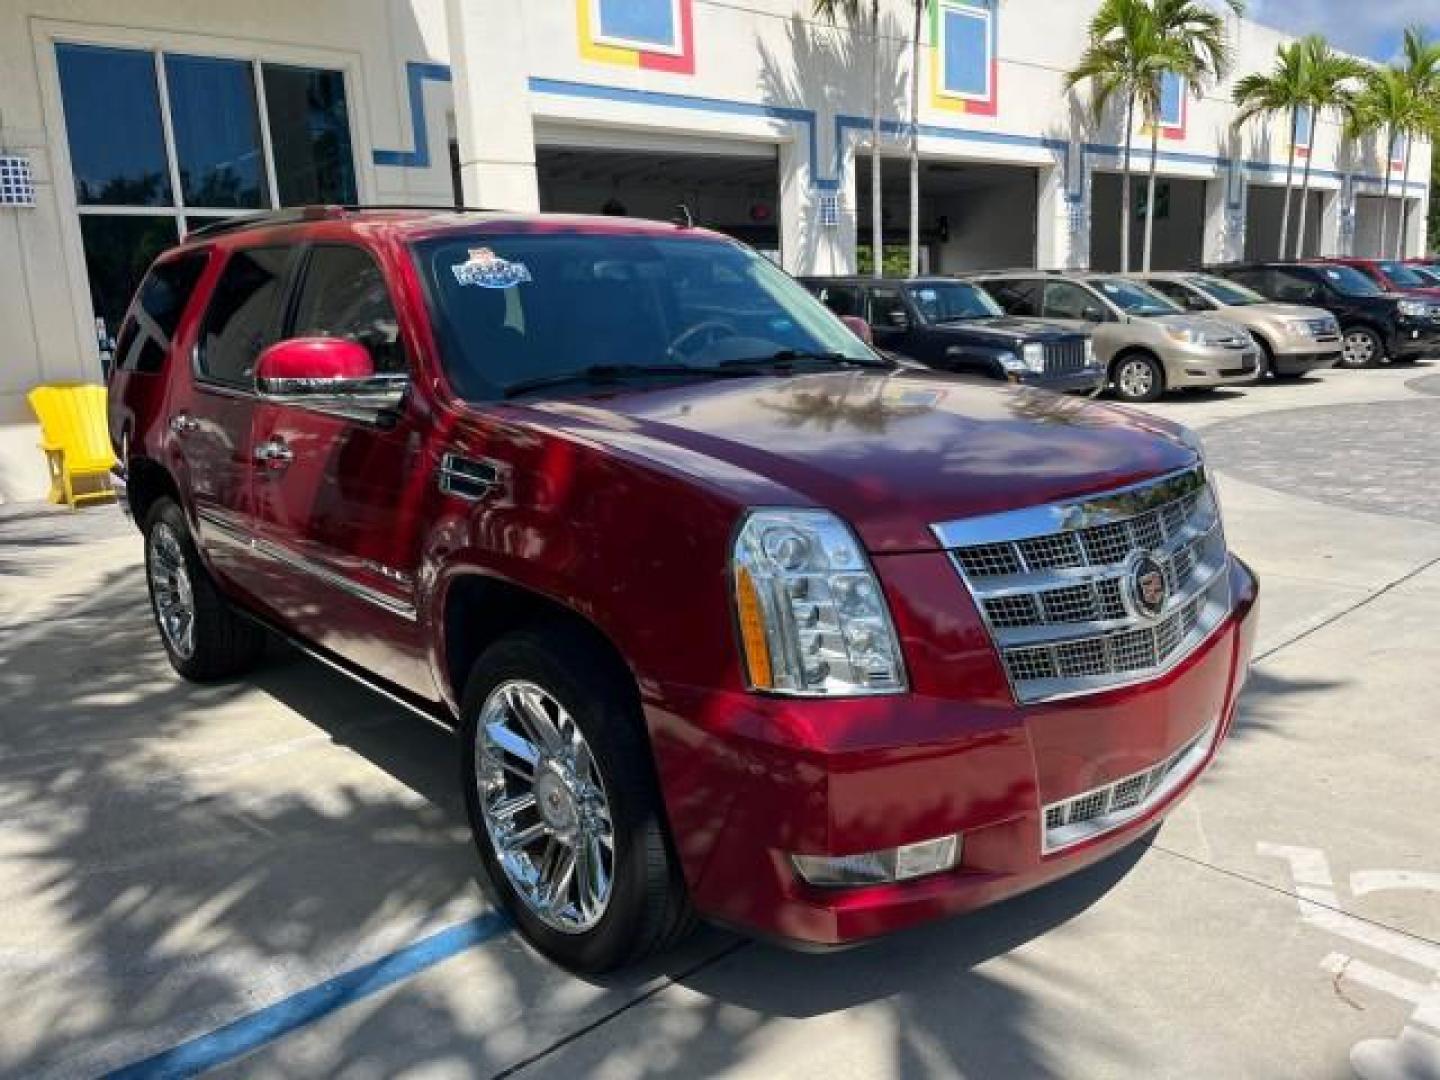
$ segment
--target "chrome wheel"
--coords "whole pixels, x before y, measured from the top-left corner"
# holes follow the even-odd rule
[[[579,934],[593,927],[602,918],[611,897],[614,869],[614,827],[605,788],[589,746],[570,714],[551,694],[533,682],[512,679],[497,686],[483,704],[477,726],[474,751],[479,800],[487,836],[497,860],[513,889],[543,923],[561,933]]]
[[[192,585],[180,539],[172,527],[163,521],[152,527],[147,546],[147,567],[159,625],[166,642],[173,652],[184,659],[191,658],[195,649],[195,605]]]
[[[1368,367],[1376,358],[1377,350],[1375,338],[1369,333],[1362,331],[1352,331],[1345,335],[1342,352],[1342,360],[1346,367]]]
[[[1154,388],[1154,374],[1150,365],[1142,360],[1129,360],[1120,367],[1116,381],[1123,396],[1130,398],[1141,398],[1150,394]]]

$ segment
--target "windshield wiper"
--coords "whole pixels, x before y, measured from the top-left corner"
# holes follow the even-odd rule
[[[595,364],[580,369],[522,380],[504,388],[503,397],[510,398],[538,389],[580,382],[609,384],[626,378],[649,376],[703,376],[707,374],[706,369],[680,364]]]
[[[832,364],[853,367],[889,370],[894,366],[886,360],[856,357],[834,351],[824,352],[799,350],[786,348],[765,356],[735,358],[722,361],[710,370],[749,371],[779,370],[792,371],[798,364],[807,363]]]

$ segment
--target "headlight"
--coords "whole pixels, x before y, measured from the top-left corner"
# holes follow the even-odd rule
[[[826,510],[753,510],[737,536],[731,563],[736,612],[750,687],[794,695],[840,696],[897,693],[907,688],[901,653],[880,586],[858,541],[847,526]]]
[[[1097,362],[1092,338],[1086,337],[1084,340],[1084,349],[1085,365],[1087,368],[1096,366]]]
[[[1309,320],[1287,320],[1284,324],[1288,333],[1293,337],[1307,338],[1312,336],[1311,324]]]
[[[1411,318],[1423,318],[1428,312],[1428,306],[1425,302],[1407,299],[1403,299],[1398,302],[1398,310],[1400,315]]]
[[[1034,373],[1043,373],[1045,368],[1044,345],[1039,343],[1024,344],[1022,351],[1024,367]]]
[[[1026,368],[1024,361],[1012,351],[1004,351],[999,354],[997,358],[1003,370],[1008,373],[1022,373]]]

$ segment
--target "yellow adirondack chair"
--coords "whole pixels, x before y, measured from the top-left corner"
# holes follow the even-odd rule
[[[114,498],[109,473],[116,460],[109,440],[105,387],[93,384],[57,384],[36,387],[27,396],[42,429],[41,449],[47,454],[51,480],[50,501],[75,507],[82,502]]]

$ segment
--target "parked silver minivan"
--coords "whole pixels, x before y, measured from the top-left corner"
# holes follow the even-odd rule
[[[1252,380],[1259,370],[1260,348],[1245,328],[1217,317],[1187,314],[1175,303],[1141,283],[1116,274],[1085,272],[1010,271],[968,275],[983,286],[1010,315],[1038,317],[1091,330],[1096,357],[1107,366],[1112,391],[1124,401],[1153,401],[1170,389],[1207,388]]]
[[[1133,276],[1192,313],[1213,313],[1248,330],[1261,348],[1263,371],[1277,377],[1295,377],[1336,365],[1342,354],[1342,339],[1338,321],[1322,308],[1273,301],[1235,281],[1198,272],[1167,272]]]

